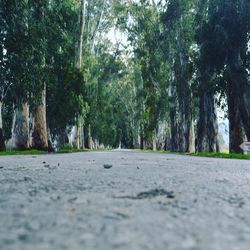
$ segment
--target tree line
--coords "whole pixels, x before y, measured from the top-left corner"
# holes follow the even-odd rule
[[[9,148],[24,150],[32,148],[42,150],[52,150],[69,144],[76,149],[85,148],[116,147],[150,149],[163,149],[178,152],[220,152],[218,128],[218,108],[222,109],[229,121],[230,152],[241,153],[240,144],[245,140],[250,140],[250,0],[170,0],[166,1],[154,0],[118,0],[0,0],[0,151]]]

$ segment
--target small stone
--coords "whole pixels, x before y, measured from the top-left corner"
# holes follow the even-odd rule
[[[58,194],[52,194],[50,197],[51,200],[56,201],[60,200],[61,198],[62,197]]]
[[[139,170],[140,169],[137,165],[137,169]]]
[[[102,166],[106,169],[111,169],[112,167],[112,165],[110,164],[105,164]]]
[[[52,170],[56,169],[58,167],[54,166],[50,166],[49,164],[45,164],[47,165],[44,165],[44,167],[49,169]]]
[[[19,240],[22,241],[27,241],[28,239],[28,235],[26,234],[20,234],[18,237]]]
[[[73,198],[68,199],[68,202],[72,203],[77,200],[77,197],[73,197]]]
[[[1,166],[0,165],[0,169],[3,169],[5,167]]]
[[[32,181],[32,178],[25,176],[24,179],[24,181]]]

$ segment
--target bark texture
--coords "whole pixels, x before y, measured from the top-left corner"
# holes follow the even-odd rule
[[[230,153],[242,153],[242,148],[241,150],[240,146],[244,140],[244,133],[240,115],[239,104],[239,98],[238,94],[236,94],[234,89],[232,85],[230,84],[229,88],[228,99],[228,108],[229,128],[229,149]]]
[[[189,86],[187,82],[179,86],[173,83],[175,78],[172,74],[172,78],[170,81],[169,91],[170,109],[170,114],[169,112],[170,120],[170,145],[171,151],[178,152],[189,152],[193,151],[194,145],[192,130],[193,129],[192,110],[191,91]],[[183,77],[179,79],[177,79],[178,83],[182,82],[182,83],[186,81]]]
[[[80,129],[81,129],[79,125],[79,121],[78,119],[78,124],[74,126],[73,133],[73,139],[72,143],[73,147],[79,149],[80,147]]]
[[[84,126],[84,140],[85,148],[90,149],[94,148],[93,147],[93,142],[91,134],[91,125],[88,125]]]
[[[248,85],[249,86],[245,86],[241,92],[240,99],[240,103],[241,109],[240,107],[241,115],[241,116],[243,124],[245,131],[246,137],[247,135],[247,140],[250,141],[250,86]]]
[[[57,143],[58,147],[62,147],[69,143],[69,140],[66,128],[65,129],[61,129],[60,133],[58,135],[58,141]]]
[[[85,25],[85,20],[86,4],[85,5],[86,0],[81,0],[80,11],[80,28],[77,43],[76,60],[75,67],[78,69],[80,69],[82,65],[82,59],[83,41],[83,37]]]
[[[0,100],[0,151],[4,151],[6,150],[5,141],[3,133],[3,127],[2,114],[2,110],[3,104]]]
[[[217,115],[214,97],[213,95],[204,91],[201,95],[200,97],[199,110],[199,116],[197,134],[197,151],[200,152],[217,152],[219,151],[218,140],[218,126]]]
[[[21,103],[23,104],[16,105],[14,109],[14,114],[12,130],[12,145],[13,149],[20,150],[24,150],[29,149],[29,107],[28,103]]]
[[[230,135],[230,152],[235,153],[242,153],[240,146],[244,139],[244,135],[246,134],[248,140],[250,140],[250,87],[248,84],[248,78],[246,70],[243,65],[243,62],[241,58],[240,48],[231,50],[228,60],[228,65],[226,73],[228,83],[229,87],[228,92],[228,103]]]
[[[81,69],[82,65],[82,61],[83,45],[83,37],[85,25],[85,20],[86,4],[86,0],[81,0],[80,11],[80,28],[76,46],[76,58],[75,65],[76,69]],[[75,131],[72,143],[74,148],[80,149],[81,134],[81,130],[79,117],[78,116],[76,120]]]
[[[48,142],[47,133],[46,114],[46,91],[45,88],[42,92],[41,101],[41,103],[34,109],[33,116],[34,121],[32,139],[32,147],[39,150],[48,150]]]

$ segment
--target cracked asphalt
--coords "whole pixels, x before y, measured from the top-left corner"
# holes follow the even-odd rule
[[[0,157],[0,250],[7,250],[111,250],[182,250],[186,249],[209,250],[250,250],[250,161],[238,160],[202,158],[163,153],[147,153],[131,151],[102,151],[70,154],[60,154],[29,156],[10,156]]]

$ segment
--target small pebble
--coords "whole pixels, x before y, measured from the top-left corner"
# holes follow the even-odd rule
[[[72,203],[73,202],[77,200],[77,197],[72,197],[74,198],[68,199],[68,202]]]
[[[105,164],[102,166],[106,169],[111,169],[112,167],[113,166],[109,164]]]
[[[24,179],[24,181],[32,181],[32,178],[25,176]]]

